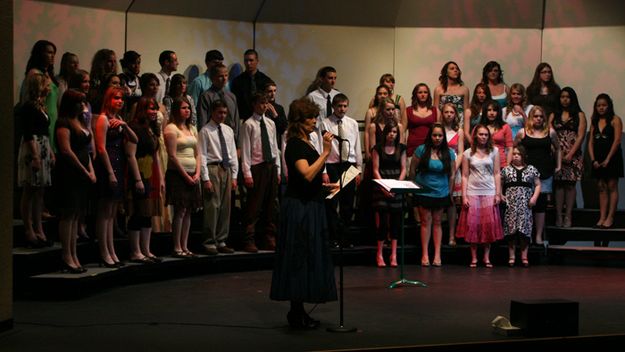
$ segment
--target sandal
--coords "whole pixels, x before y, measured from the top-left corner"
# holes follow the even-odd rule
[[[493,266],[491,262],[487,261],[485,261],[484,264],[486,268],[493,268]]]
[[[183,256],[184,254],[185,258],[195,258],[198,256],[192,252],[188,250],[184,251],[183,252]]]
[[[529,262],[527,258],[523,259],[522,260],[522,265],[524,268],[528,268],[529,266]]]
[[[472,261],[470,264],[470,268],[477,268],[477,261]]]
[[[510,258],[508,262],[508,266],[510,267],[514,267],[515,263],[515,258]]]
[[[183,251],[174,251],[171,256],[174,258],[187,258],[187,257]]]
[[[428,261],[422,261],[421,264],[422,267],[428,267],[430,266],[430,262]]]

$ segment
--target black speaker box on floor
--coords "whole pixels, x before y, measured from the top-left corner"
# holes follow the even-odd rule
[[[521,328],[525,336],[530,337],[576,336],[579,332],[579,303],[572,301],[561,299],[538,299],[536,300],[512,300],[510,307],[510,320],[512,325]]]

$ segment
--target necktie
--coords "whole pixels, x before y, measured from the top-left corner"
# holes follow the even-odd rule
[[[166,80],[165,89],[165,96],[169,96],[170,79],[169,76]]]
[[[220,124],[217,126],[218,130],[218,134],[220,145],[221,150],[222,164],[224,168],[228,168],[230,165],[230,160],[224,135]]]
[[[251,92],[252,97],[257,91],[257,87],[255,79],[255,76],[251,76],[251,86],[250,84]]]
[[[330,96],[330,94],[327,95],[326,108],[326,117],[328,117],[333,113],[331,101]]]
[[[347,162],[349,157],[349,155],[348,142],[344,140],[345,136],[342,124],[343,121],[340,118],[337,122],[338,126],[338,135],[342,140],[338,141],[341,148],[341,162]]]
[[[261,137],[262,149],[263,161],[266,162],[270,162],[272,159],[271,145],[270,144],[267,128],[263,117],[261,117],[260,121]]]
[[[230,108],[227,108],[228,112],[226,117],[224,121],[228,125],[232,128],[234,129],[234,126],[231,115]],[[223,90],[221,90],[217,92],[220,100],[225,103],[227,103],[226,99],[225,98],[225,94]]]

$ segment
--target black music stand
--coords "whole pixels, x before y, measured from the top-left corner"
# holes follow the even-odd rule
[[[400,233],[401,241],[400,279],[391,283],[388,287],[392,289],[402,285],[413,285],[423,287],[427,287],[427,285],[420,281],[406,279],[404,275],[405,254],[404,231],[404,214],[405,194],[413,194],[423,192],[423,188],[410,181],[403,181],[380,179],[373,179],[378,185],[386,190],[386,191],[401,195],[401,231]],[[395,182],[391,188],[386,182]]]

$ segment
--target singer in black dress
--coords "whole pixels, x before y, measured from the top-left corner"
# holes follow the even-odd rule
[[[327,132],[323,135],[323,150],[320,156],[310,142],[309,135],[315,130],[316,120],[319,110],[315,104],[304,98],[291,103],[289,113],[288,140],[285,153],[285,157],[289,172],[287,189],[281,205],[281,219],[276,251],[276,261],[273,273],[270,297],[274,300],[291,300],[291,309],[286,317],[290,326],[296,328],[316,328],[320,322],[309,317],[304,310],[303,303],[320,303],[337,300],[337,295],[328,237],[328,227],[324,202],[324,192],[329,186],[322,183],[322,172],[327,158],[330,153],[333,136]]]

